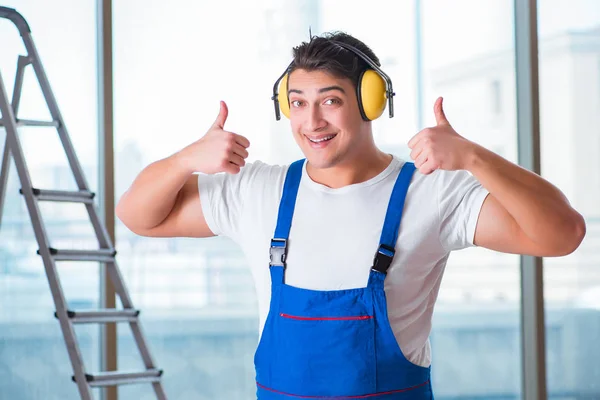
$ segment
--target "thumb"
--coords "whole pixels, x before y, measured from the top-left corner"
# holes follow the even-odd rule
[[[218,115],[213,125],[215,127],[219,127],[217,128],[223,129],[228,115],[228,108],[225,102],[224,101],[220,101],[220,110]]]
[[[449,121],[448,120],[445,115],[443,108],[443,98],[439,97],[436,101],[434,105],[434,112],[436,120],[438,126],[441,125],[450,125]]]

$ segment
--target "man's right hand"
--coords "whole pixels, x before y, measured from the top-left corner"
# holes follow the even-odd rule
[[[250,146],[248,139],[243,136],[224,130],[224,125],[228,115],[228,109],[225,101],[220,101],[220,111],[214,123],[204,136],[200,139],[181,150],[177,155],[185,169],[191,173],[198,172],[209,174],[224,172],[235,174],[239,173],[241,168],[245,165],[245,160],[248,156],[247,148]]]

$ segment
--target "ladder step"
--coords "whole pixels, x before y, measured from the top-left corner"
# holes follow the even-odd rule
[[[54,127],[58,128],[60,126],[59,125],[58,121],[41,121],[33,120],[19,119],[15,122],[17,122],[17,127],[25,126],[46,127]],[[5,126],[4,120],[0,118],[0,127],[1,127]]]
[[[158,369],[150,369],[142,372],[125,372],[113,371],[101,372],[94,374],[85,374],[87,381],[91,387],[101,387],[117,385],[142,383],[155,382],[160,382],[163,371]],[[75,377],[73,375],[71,380],[75,381]]]
[[[33,192],[37,199],[41,201],[71,202],[93,204],[95,193],[88,191],[72,191],[50,190],[41,189],[33,188]],[[23,193],[22,189],[19,189],[20,194],[24,194]]]
[[[44,121],[30,120],[18,119],[17,121],[17,125],[18,127],[22,126],[41,127],[54,127],[58,128],[60,126],[59,125],[58,121]]]
[[[88,250],[61,250],[49,247],[50,253],[55,261],[85,261],[108,262],[114,262],[115,260],[116,250],[110,249]],[[40,254],[39,249],[36,254]]]
[[[122,322],[137,322],[140,311],[133,309],[98,309],[100,310],[74,311],[68,310],[67,312],[68,316],[73,323],[99,323]],[[58,317],[56,311],[54,314],[57,319]]]
[[[17,122],[17,127],[24,126],[47,126],[57,128],[61,125],[56,121],[37,121],[30,119],[18,119]],[[0,119],[0,126],[4,126],[4,119]]]

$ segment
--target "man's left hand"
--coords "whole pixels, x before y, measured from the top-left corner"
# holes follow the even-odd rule
[[[437,126],[426,128],[417,133],[408,143],[408,147],[412,150],[410,156],[415,162],[416,167],[422,174],[429,174],[438,169],[447,170],[453,170],[468,169],[468,165],[472,151],[476,145],[472,142],[462,137],[453,129],[445,115],[443,108],[443,98],[439,97],[436,101],[434,106],[434,110]]]

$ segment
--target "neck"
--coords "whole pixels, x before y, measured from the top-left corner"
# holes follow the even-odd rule
[[[392,156],[373,147],[368,151],[362,151],[338,163],[334,167],[318,169],[312,167],[310,163],[307,163],[307,173],[312,180],[318,183],[331,188],[339,188],[353,184],[364,182],[380,174],[389,164],[392,160]]]

